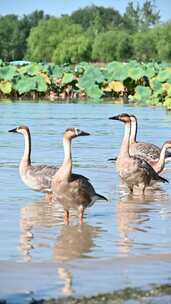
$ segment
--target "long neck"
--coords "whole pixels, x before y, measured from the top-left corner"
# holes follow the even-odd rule
[[[167,148],[168,148],[166,144],[163,144],[160,154],[159,160],[158,161],[156,165],[156,169],[158,173],[162,171],[165,165],[165,155]]]
[[[137,131],[137,126],[138,128],[137,124],[137,120],[135,119],[132,121],[131,119],[131,127],[130,140],[130,144],[132,144],[136,143]]]
[[[31,136],[29,130],[28,130],[24,132],[24,138],[25,142],[24,153],[22,159],[22,161],[27,162],[29,165],[31,162]]]
[[[119,157],[122,157],[129,156],[129,144],[130,128],[130,123],[125,123],[125,128],[124,135],[120,150]]]
[[[60,180],[68,180],[70,177],[72,173],[72,161],[71,144],[71,139],[65,138],[65,136],[63,140],[64,152],[64,160],[62,165],[57,172],[56,175],[57,179],[59,176]]]

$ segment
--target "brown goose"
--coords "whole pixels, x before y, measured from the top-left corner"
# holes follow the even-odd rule
[[[157,173],[159,173],[164,169],[166,160],[165,156],[167,151],[167,149],[171,149],[171,141],[166,141],[163,145],[160,152],[160,156],[159,159],[151,160],[153,159],[149,160],[148,158],[144,157],[143,157],[153,168]]]
[[[137,119],[135,115],[129,115],[131,120],[131,126],[130,143],[129,152],[130,150],[130,155],[137,155],[143,157],[141,158],[145,158],[151,165],[153,162],[154,161],[159,160],[161,151],[161,150],[162,149],[155,145],[150,143],[138,142],[137,141],[137,134],[138,124]],[[167,161],[171,160],[171,153],[165,150],[166,151],[165,156],[165,160]],[[158,171],[159,172],[162,170]]]
[[[31,163],[31,135],[28,127],[26,126],[19,126],[19,127],[9,130],[9,132],[19,133],[23,134],[25,142],[24,154],[20,162],[19,169],[20,176],[22,180],[27,186],[33,190],[51,194],[52,190],[51,189],[51,183],[52,177],[56,172],[57,168],[56,166],[40,165],[33,166]],[[50,194],[49,197],[50,199]]]
[[[64,150],[64,159],[63,163],[52,179],[52,189],[54,193],[54,200],[56,200],[63,205],[64,209],[64,220],[65,224],[69,224],[69,212],[70,208],[74,208],[78,210],[80,223],[84,222],[83,221],[83,216],[85,208],[89,207],[94,204],[95,200],[108,200],[104,197],[96,193],[94,188],[86,177],[80,175],[72,174],[72,158],[71,143],[72,139],[81,136],[86,136],[90,134],[75,128],[70,128],[65,131],[63,140]]]
[[[108,119],[118,120],[125,123],[125,132],[120,151],[116,163],[117,170],[119,174],[122,179],[127,185],[131,193],[134,189],[134,186],[138,186],[140,191],[141,190],[143,194],[145,190],[145,189],[150,183],[151,180],[154,180],[162,182],[168,182],[166,179],[158,175],[150,165],[143,159],[136,156],[130,156],[129,151],[129,141],[131,129],[131,124],[130,122],[131,120],[129,115],[125,113],[119,115],[111,117]]]

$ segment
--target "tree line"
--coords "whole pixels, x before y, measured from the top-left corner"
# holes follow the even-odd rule
[[[12,15],[0,16],[0,58],[5,61],[23,60],[24,59],[39,62],[53,62],[57,64],[70,63],[77,63],[81,61],[97,62],[126,61],[132,59],[145,62],[154,60],[159,62],[164,61],[171,62],[171,21],[163,22],[160,21],[160,12],[156,7],[154,1],[146,0],[141,6],[138,2],[136,5],[130,0],[122,16],[115,8],[107,8],[93,5],[77,10],[70,15],[63,15],[59,17],[51,16],[46,14],[42,11],[35,11],[31,14],[20,17],[16,15]]]

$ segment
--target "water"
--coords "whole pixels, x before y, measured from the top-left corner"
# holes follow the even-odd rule
[[[108,119],[109,116],[123,112],[134,113],[138,118],[139,122],[138,139],[148,142],[152,142],[161,146],[164,141],[171,139],[170,129],[171,115],[161,108],[149,108],[124,105],[103,104],[99,105],[84,104],[26,103],[0,103],[1,119],[0,138],[0,188],[1,192],[0,203],[0,279],[1,283],[0,296],[9,298],[10,303],[23,303],[23,299],[30,300],[32,296],[37,298],[46,297],[57,297],[65,295],[86,295],[104,292],[129,286],[144,286],[151,283],[161,283],[169,280],[171,268],[171,195],[170,184],[162,185],[155,190],[148,190],[145,198],[128,195],[127,190],[121,185],[113,164],[106,160],[117,155],[123,135],[123,124]],[[86,210],[83,227],[79,225],[76,213],[72,212],[70,226],[63,225],[63,211],[61,206],[49,204],[43,200],[43,195],[32,191],[25,186],[20,179],[18,172],[18,165],[23,152],[23,138],[21,134],[15,134],[6,132],[19,125],[29,125],[32,136],[32,163],[37,164],[43,163],[60,165],[63,158],[62,136],[65,129],[69,127],[77,127],[92,134],[91,136],[73,139],[73,172],[82,174],[89,177],[97,192],[109,198],[109,202],[98,202],[92,207]],[[171,164],[168,163],[163,175],[170,180],[171,176]]]

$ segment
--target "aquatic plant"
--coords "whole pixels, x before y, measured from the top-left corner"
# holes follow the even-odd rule
[[[105,65],[91,64],[86,62],[82,62],[74,66],[66,64],[62,65],[35,63],[25,63],[21,66],[6,63],[0,60],[0,98],[7,98],[42,98],[61,99],[86,98],[88,97],[95,101],[99,101],[107,97],[113,98],[126,96],[130,102],[152,105],[156,105],[161,104],[171,110],[171,67],[165,63],[160,64],[155,62],[145,63],[140,63],[136,61],[132,61],[125,63],[115,61]]]

